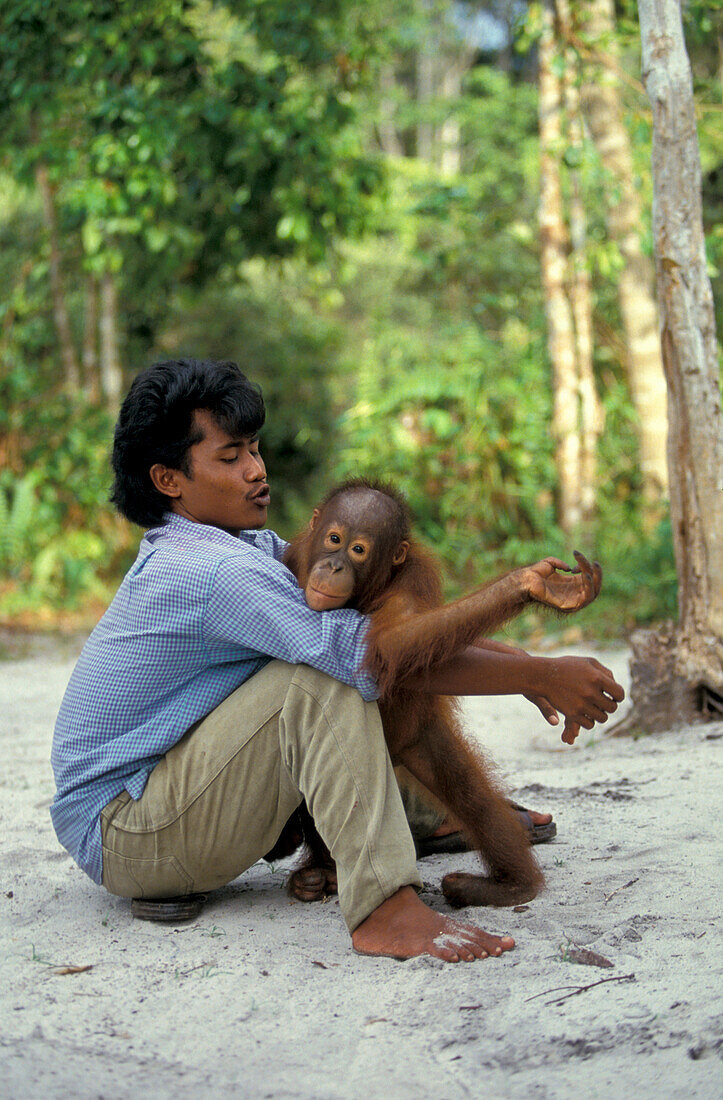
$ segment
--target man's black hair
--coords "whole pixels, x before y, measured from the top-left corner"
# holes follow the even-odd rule
[[[144,527],[152,527],[162,522],[163,514],[170,510],[170,499],[154,487],[149,471],[156,462],[191,476],[189,449],[204,437],[194,424],[194,412],[201,409],[208,410],[222,429],[234,438],[254,436],[260,431],[265,419],[265,409],[260,387],[252,385],[234,362],[180,359],[155,363],[135,378],[121,408],[115,431],[112,461],[115,479],[111,500],[126,518]]]

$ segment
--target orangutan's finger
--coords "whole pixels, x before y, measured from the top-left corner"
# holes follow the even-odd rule
[[[599,578],[601,581],[601,573],[599,564],[596,569],[582,553],[578,551],[573,551],[578,565],[578,571],[582,574],[586,603],[592,602],[596,597],[599,591]]]
[[[560,559],[555,557],[549,557],[545,559],[546,563],[552,566],[553,568],[568,572],[574,573],[579,571]]]

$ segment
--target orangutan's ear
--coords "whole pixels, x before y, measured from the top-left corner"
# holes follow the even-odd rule
[[[177,471],[159,463],[155,463],[149,470],[149,475],[154,486],[159,492],[171,498],[176,498],[180,497],[182,491],[177,481]]]
[[[313,512],[311,518],[309,522],[309,529],[314,530],[317,522],[320,515],[320,511],[317,507]]]
[[[393,565],[401,565],[406,559],[410,546],[409,541],[404,541],[400,543],[393,559]]]

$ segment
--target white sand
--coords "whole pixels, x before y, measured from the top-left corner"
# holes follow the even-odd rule
[[[426,958],[405,963],[355,956],[335,901],[308,906],[290,901],[283,891],[284,871],[261,863],[213,897],[196,923],[174,927],[132,921],[128,903],[106,894],[79,871],[55,840],[47,811],[54,789],[48,760],[54,716],[73,662],[73,652],[49,645],[45,652],[0,663],[0,737],[2,741],[2,998],[0,1002],[0,1098],[209,1098],[213,1097],[393,1100],[530,1097],[720,1097],[723,1093],[718,993],[721,964],[718,842],[723,817],[718,769],[723,722],[633,741],[585,735],[570,750],[523,699],[473,700],[466,709],[471,725],[525,804],[555,812],[559,838],[537,849],[549,882],[545,893],[524,910],[467,910],[464,914],[492,932],[513,934],[518,948],[500,959],[453,965]],[[475,869],[475,858],[466,854],[422,861],[427,901],[447,912],[438,884],[451,869]],[[615,963],[607,970],[561,961],[569,942],[590,947]],[[627,975],[635,980],[609,981],[555,1005],[549,1001],[590,983]],[[625,683],[625,653],[599,654]],[[55,968],[92,965],[83,973],[59,975]]]

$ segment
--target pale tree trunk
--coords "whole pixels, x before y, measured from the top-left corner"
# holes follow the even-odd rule
[[[380,85],[381,95],[377,130],[382,151],[388,155],[398,157],[403,155],[403,150],[399,139],[394,121],[394,102],[395,78],[392,66],[387,65],[382,68],[380,76]]]
[[[65,386],[73,393],[78,390],[80,383],[80,371],[70,325],[61,268],[61,254],[58,230],[54,188],[50,180],[46,166],[41,163],[36,166],[35,179],[40,193],[45,224],[48,234],[50,250],[50,259],[49,270],[54,321],[63,365]]]
[[[87,395],[93,403],[99,403],[101,394],[97,346],[98,340],[98,282],[95,275],[89,274],[86,278],[83,349],[82,353],[83,383]]]
[[[541,266],[548,334],[548,347],[553,373],[553,427],[556,443],[556,459],[559,487],[558,519],[563,531],[570,532],[580,525],[581,446],[579,430],[579,399],[574,320],[566,289],[567,261],[570,245],[564,215],[560,173],[563,96],[562,82],[555,72],[554,14],[550,0],[543,5],[543,28],[539,44],[540,223]]]
[[[416,96],[418,108],[421,112],[422,116],[417,123],[416,132],[416,153],[419,158],[428,162],[432,162],[434,158],[434,128],[430,119],[424,117],[424,112],[428,110],[434,94],[434,59],[423,46],[417,53],[416,62]]]
[[[691,72],[686,52],[678,0],[639,0],[644,80],[653,111],[653,223],[663,362],[668,387],[670,432],[668,449],[671,511],[678,582],[680,615],[677,627],[658,634],[642,633],[634,640],[632,666],[633,713],[620,729],[663,729],[677,722],[723,713],[723,518],[721,420],[713,299],[706,267],[701,206],[701,176]]]
[[[584,208],[579,191],[579,182],[574,173],[572,182],[573,192],[570,205],[570,230],[571,246],[570,299],[574,322],[580,410],[580,509],[583,522],[590,520],[595,515],[597,499],[597,453],[598,441],[604,427],[604,411],[597,392],[593,368],[592,293],[586,253],[586,222]]]
[[[440,129],[440,165],[442,173],[447,176],[453,176],[459,173],[461,166],[461,134],[459,122],[455,114],[451,113],[445,117]],[[465,66],[464,60],[454,58],[447,61],[441,83],[441,93],[444,99],[456,104],[461,96],[462,78]]]
[[[583,523],[594,516],[597,500],[597,453],[598,441],[604,427],[604,411],[597,392],[593,363],[593,326],[592,322],[593,300],[591,281],[587,260],[587,219],[581,192],[579,172],[573,168],[570,172],[570,190],[569,217],[571,252],[570,259],[569,294],[575,330],[575,345],[579,391],[581,452],[580,457],[580,506]],[[579,151],[581,160],[584,135],[580,107],[579,89],[576,80],[576,67],[574,54],[567,50],[565,60],[564,92],[568,129],[568,138],[571,149]],[[563,36],[570,23],[570,12],[567,0],[557,0],[556,9]]]
[[[100,372],[102,389],[106,404],[111,412],[116,412],[120,405],[120,398],[122,387],[122,376],[118,346],[118,316],[117,289],[114,275],[110,272],[104,272],[101,282],[100,349]]]
[[[617,76],[613,69],[588,64],[581,92],[581,99],[589,130],[602,164],[609,173],[615,190],[606,212],[609,235],[617,244],[624,262],[618,285],[619,304],[627,348],[627,370],[632,400],[638,416],[638,432],[644,496],[648,502],[655,502],[666,492],[668,481],[666,450],[667,430],[667,399],[660,344],[652,262],[642,252],[640,240],[642,205],[634,181],[634,169],[630,142],[624,123]],[[588,0],[582,7],[585,35],[593,47],[603,41],[607,53],[614,49],[615,12],[613,0]]]

